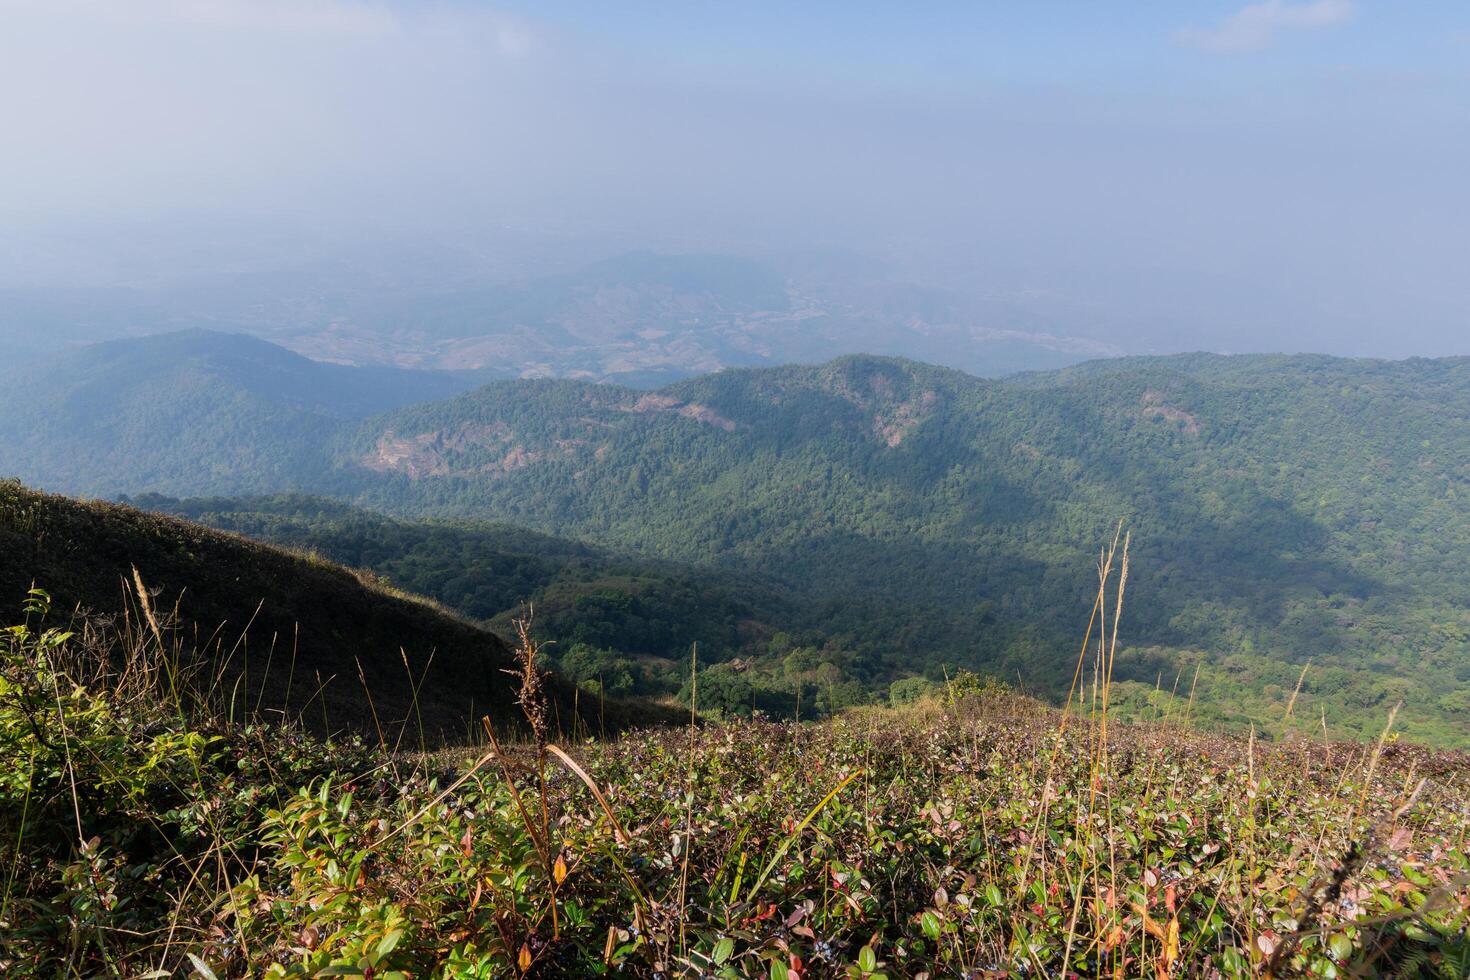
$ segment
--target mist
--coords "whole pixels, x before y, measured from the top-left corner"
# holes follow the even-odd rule
[[[987,325],[1088,338],[1118,352],[1292,350],[1395,357],[1470,353],[1470,188],[1470,14],[1456,5],[1353,2],[1144,4],[1112,14],[1079,4],[1041,3],[1003,12],[940,3],[919,13],[888,5],[534,5],[258,0],[0,0],[0,286],[44,307],[55,290],[155,289],[267,271],[278,277],[308,269],[345,291],[417,277],[425,288],[536,277],[627,250],[722,252],[770,259],[838,248],[881,261],[889,276],[993,302]]]

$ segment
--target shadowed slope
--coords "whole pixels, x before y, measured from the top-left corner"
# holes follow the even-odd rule
[[[503,671],[513,666],[512,652],[502,639],[422,599],[387,591],[342,567],[176,519],[142,513],[131,508],[41,494],[9,481],[0,487],[0,605],[15,610],[32,584],[51,592],[57,612],[75,609],[99,615],[133,614],[126,584],[136,568],[159,610],[177,610],[180,629],[202,650],[219,659],[238,711],[253,710],[257,703],[267,715],[297,717],[316,730],[348,728],[395,741],[403,731],[411,745],[421,730],[429,742],[462,740],[484,714],[507,727],[518,718],[512,681]],[[588,730],[665,720],[663,708],[609,704],[602,719],[594,700],[581,711]],[[573,697],[565,685],[555,685],[557,716],[565,729],[573,729]]]

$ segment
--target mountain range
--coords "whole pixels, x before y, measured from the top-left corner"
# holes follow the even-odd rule
[[[720,371],[650,391],[570,380],[508,380],[427,396],[424,386],[465,384],[462,376],[376,374],[370,387],[380,401],[282,398],[209,358],[211,382],[194,383],[168,344],[232,347],[242,340],[196,334],[155,341],[149,357],[127,344],[59,357],[0,394],[0,469],[48,489],[77,493],[229,494],[304,491],[363,506],[409,526],[501,522],[634,562],[672,562],[693,590],[715,580],[731,600],[718,655],[745,660],[744,683],[773,692],[794,676],[872,692],[894,680],[975,668],[1048,696],[1066,690],[1094,587],[1096,552],[1123,525],[1134,541],[1119,665],[1121,707],[1145,713],[1173,691],[1194,689],[1204,718],[1222,724],[1280,726],[1305,666],[1295,718],[1311,712],[1336,731],[1374,732],[1395,702],[1411,736],[1470,744],[1470,523],[1463,520],[1470,476],[1470,359],[1357,361],[1318,356],[1182,356],[1122,359],[991,380],[905,360],[860,356],[809,366]],[[612,658],[675,657],[685,641],[655,641],[612,632],[594,643]],[[229,527],[226,514],[259,514],[259,502],[199,503],[158,503]],[[472,609],[489,620],[504,612],[510,592],[543,588],[529,580]],[[239,530],[292,540],[260,518],[240,519]],[[329,544],[332,520],[318,515],[299,525]],[[441,599],[470,608],[470,589],[441,591]],[[619,589],[575,587],[569,603]]]
[[[840,252],[757,258],[731,254],[634,251],[590,260],[571,258],[534,263],[432,250],[313,264],[299,259],[182,279],[69,288],[0,286],[0,329],[14,352],[52,353],[79,342],[204,326],[258,336],[317,360],[356,365],[480,371],[497,377],[563,377],[651,387],[724,368],[821,361],[853,352],[904,354],[987,375],[1066,364],[1120,348],[1091,336],[1066,336],[1049,327],[1050,320],[1010,303],[908,282],[879,263]]]
[[[105,493],[131,486],[185,486],[193,490],[273,488],[320,466],[319,437],[347,422],[420,401],[449,397],[487,380],[476,372],[417,371],[390,367],[352,367],[318,362],[249,336],[192,330],[76,348],[60,355],[26,359],[0,374],[5,417],[0,422],[8,460],[24,461],[26,474],[74,492]]]

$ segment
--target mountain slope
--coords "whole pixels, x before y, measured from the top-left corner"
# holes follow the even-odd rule
[[[176,499],[147,494],[130,501],[142,509],[169,514],[329,558],[427,596],[463,614],[507,632],[514,618],[532,607],[537,633],[552,642],[547,652],[567,676],[611,693],[673,694],[688,680],[690,646],[698,642],[700,662],[708,664],[763,655],[778,632],[795,628],[804,618],[789,600],[764,583],[712,570],[633,556],[505,525],[466,521],[403,521],[318,497],[286,494],[269,497]]]
[[[649,394],[569,383],[503,384],[370,420],[344,448],[340,475],[369,499],[422,512],[483,512],[569,528],[682,558],[762,562],[781,557],[785,571],[802,578],[804,544],[852,535],[866,542],[919,540],[929,545],[999,535],[1019,524],[1043,524],[1050,538],[1142,519],[1150,540],[1178,533],[1230,553],[1232,538],[1294,576],[1344,585],[1369,572],[1406,532],[1421,550],[1393,567],[1394,575],[1466,575],[1441,555],[1470,549],[1459,491],[1470,475],[1470,360],[1383,364],[1313,359],[1200,358],[1143,360],[996,383],[906,362],[853,358],[820,367],[720,373]],[[1347,447],[1372,466],[1365,472],[1342,455]],[[1267,541],[1279,546],[1273,556],[1254,547]],[[1291,544],[1315,546],[1285,555]]]
[[[475,385],[479,377],[468,373],[413,371],[394,368],[356,368],[315,362],[255,338],[195,330],[85,347],[62,354],[43,366],[31,361],[0,376],[0,472],[38,484],[74,492],[104,493],[160,487],[203,492],[224,487],[272,488],[300,480],[319,469],[319,438],[351,420],[414,402],[447,397]]]
[[[404,516],[487,519],[652,557],[717,567],[786,593],[797,612],[793,627],[818,632],[831,656],[871,686],[915,672],[939,678],[956,666],[981,668],[1044,693],[1066,689],[1092,592],[1096,549],[1123,522],[1135,535],[1120,671],[1137,710],[1149,711],[1155,685],[1188,687],[1199,668],[1198,700],[1211,721],[1276,725],[1308,660],[1302,708],[1325,708],[1328,723],[1372,734],[1397,700],[1411,735],[1470,745],[1470,375],[1467,359],[1380,362],[1311,357],[1189,355],[1113,361],[996,381],[900,360],[854,356],[819,366],[723,371],[649,392],[566,380],[502,382],[358,421],[284,431],[222,426],[182,459],[176,443],[139,441],[124,473],[162,473],[116,489],[191,492],[211,470],[219,492],[303,488]],[[61,431],[50,449],[92,476],[107,470]],[[226,449],[238,441],[271,464],[242,474]]]
[[[723,372],[649,393],[568,383],[502,384],[369,421],[344,447],[334,490],[404,513],[484,515],[687,561],[716,563],[780,581],[825,610],[824,630],[844,635],[891,670],[932,670],[943,660],[974,663],[1053,691],[1070,676],[1070,633],[1085,621],[1094,551],[1121,519],[1136,535],[1125,675],[1152,688],[1206,663],[1203,692],[1214,703],[1243,705],[1240,718],[1280,716],[1303,663],[1313,661],[1306,690],[1347,723],[1367,732],[1402,697],[1411,726],[1435,737],[1466,739],[1465,688],[1470,679],[1470,529],[1470,361],[1358,362],[1321,358],[1190,357],[1105,363],[1061,373],[993,383],[909,362],[854,357],[819,367]]]
[[[502,671],[513,666],[511,651],[499,637],[424,601],[378,587],[346,569],[186,522],[111,504],[85,503],[30,491],[15,482],[0,483],[0,605],[16,616],[27,589],[36,584],[53,595],[55,616],[76,609],[103,616],[138,615],[138,606],[124,589],[136,568],[159,611],[178,610],[180,638],[228,665],[225,681],[241,714],[259,704],[269,717],[298,717],[316,730],[350,728],[372,735],[381,723],[390,739],[407,730],[411,745],[421,726],[428,741],[456,741],[475,731],[482,713],[507,726],[517,719],[512,684]],[[660,708],[628,708],[615,704],[607,707],[605,724],[661,720]],[[574,704],[566,686],[554,683],[559,719],[571,728]],[[595,727],[600,722],[594,711],[584,721]]]

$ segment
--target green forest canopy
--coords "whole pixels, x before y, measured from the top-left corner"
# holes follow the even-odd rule
[[[936,679],[961,666],[1053,694],[1069,679],[1092,591],[1096,550],[1122,521],[1136,542],[1119,673],[1133,684],[1123,702],[1141,711],[1202,665],[1196,694],[1203,717],[1223,724],[1279,720],[1304,665],[1310,661],[1299,711],[1352,733],[1374,733],[1395,702],[1412,736],[1465,744],[1470,683],[1470,528],[1464,503],[1470,469],[1470,360],[1372,362],[1316,357],[1188,356],[1103,362],[997,382],[894,359],[848,358],[821,366],[722,372],[650,393],[570,382],[506,382],[342,427],[325,436],[333,463],[309,488],[404,516],[510,523],[628,554],[679,562],[686,577],[720,569],[759,627],[739,634],[737,613],[685,614],[658,639],[611,641],[619,658],[683,657],[692,634],[706,632],[712,653],[759,658],[744,676],[793,689],[771,657],[770,639],[825,651],[828,681],[871,694],[908,675]],[[639,586],[588,589],[563,603],[584,610],[637,602],[673,615]],[[453,577],[449,568],[404,581],[461,606],[437,581]]]

